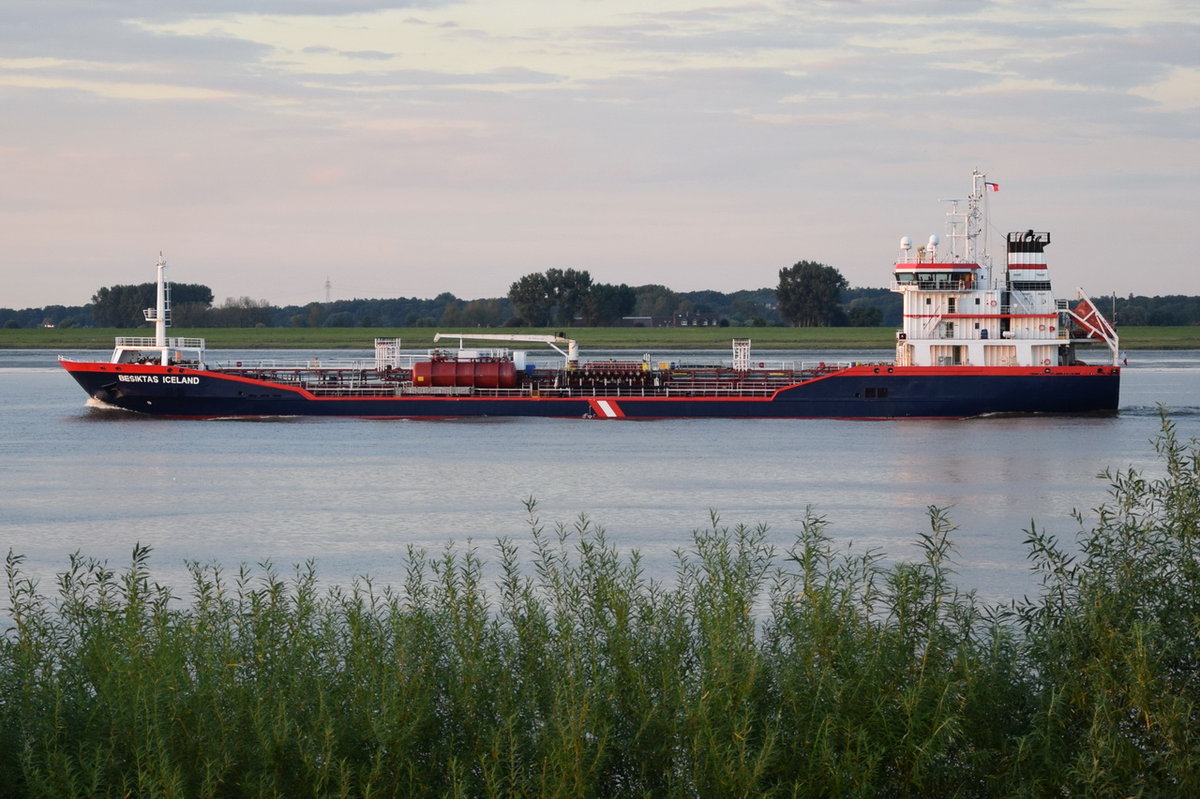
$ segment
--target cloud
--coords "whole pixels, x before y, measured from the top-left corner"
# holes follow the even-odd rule
[[[348,51],[322,46],[310,46],[304,48],[303,52],[307,54],[324,55],[335,55],[347,58],[371,61],[387,61],[395,58],[397,54],[388,52],[370,50],[356,51]]]
[[[270,296],[278,263],[324,276],[348,239],[355,241],[354,268],[432,282],[405,286],[405,294],[450,290],[466,298],[500,292],[516,275],[574,261],[602,280],[641,280],[688,288],[770,282],[778,268],[805,257],[838,265],[858,284],[879,285],[895,234],[916,232],[941,216],[935,202],[978,165],[1005,181],[1004,201],[1027,206],[1034,224],[1065,225],[1082,238],[1056,237],[1056,256],[1131,283],[1101,242],[1136,202],[1140,212],[1172,221],[1191,201],[1195,139],[1200,130],[1200,12],[1187,3],[1153,0],[1127,8],[1075,0],[1067,6],[931,0],[899,4],[859,2],[695,2],[684,0],[385,2],[238,2],[8,0],[0,6],[0,99],[5,105],[0,206],[17,215],[0,257],[44,271],[51,261],[167,244],[197,250],[232,283],[217,294]],[[1145,255],[1156,263],[1176,263],[1190,248],[1183,221],[1167,226]],[[67,227],[53,256],[40,245]]]

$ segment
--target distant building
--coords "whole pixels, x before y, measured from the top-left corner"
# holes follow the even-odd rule
[[[720,315],[712,313],[701,313],[689,312],[668,317],[648,316],[625,316],[615,326],[626,327],[645,327],[649,328],[711,326],[720,326]]]
[[[677,327],[714,326],[719,326],[720,318],[720,314],[708,313],[688,312],[690,313],[676,314],[673,319],[673,326]]]
[[[625,316],[615,325],[621,327],[663,327],[670,326],[670,322],[667,318],[648,316]]]

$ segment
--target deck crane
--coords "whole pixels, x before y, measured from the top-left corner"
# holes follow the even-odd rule
[[[439,333],[435,334],[433,339],[435,343],[445,339],[458,339],[460,349],[464,340],[502,341],[524,343],[541,343],[546,344],[566,358],[568,370],[578,367],[579,355],[577,340],[567,338],[561,335],[511,334]],[[558,344],[564,344],[568,347],[566,352],[559,348]]]

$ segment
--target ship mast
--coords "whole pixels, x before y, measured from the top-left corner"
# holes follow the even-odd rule
[[[166,263],[161,250],[156,266],[157,277],[156,288],[156,308],[144,309],[144,319],[155,322],[155,346],[160,352],[161,365],[167,366],[169,362],[166,329],[170,322],[170,303],[169,290],[165,278]]]
[[[972,191],[968,201],[967,229],[966,233],[968,250],[967,259],[980,265],[981,269],[980,275],[984,284],[990,286],[992,277],[991,272],[991,259],[988,246],[987,229],[988,224],[986,176],[977,169],[972,172]]]
[[[943,199],[951,208],[946,212],[947,222],[947,235],[950,251],[946,261],[953,263],[977,264],[980,268],[978,275],[979,281],[986,286],[992,286],[991,262],[987,238],[987,218],[986,179],[984,174],[976,170],[972,174],[972,191],[967,198]],[[966,202],[966,211],[960,209],[960,203]]]

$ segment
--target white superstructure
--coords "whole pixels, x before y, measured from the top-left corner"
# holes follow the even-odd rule
[[[1045,251],[1050,234],[1031,230],[1006,235],[1006,261],[1002,269],[995,273],[987,247],[987,194],[999,188],[978,171],[974,171],[971,195],[964,200],[948,200],[946,252],[938,235],[930,236],[927,243],[914,249],[910,238],[903,237],[891,288],[903,296],[903,329],[897,333],[896,366],[1052,367],[1077,365],[1075,344],[1097,339],[1108,346],[1113,365],[1119,361],[1117,333],[1081,290],[1077,290],[1076,304],[1054,299]]]

